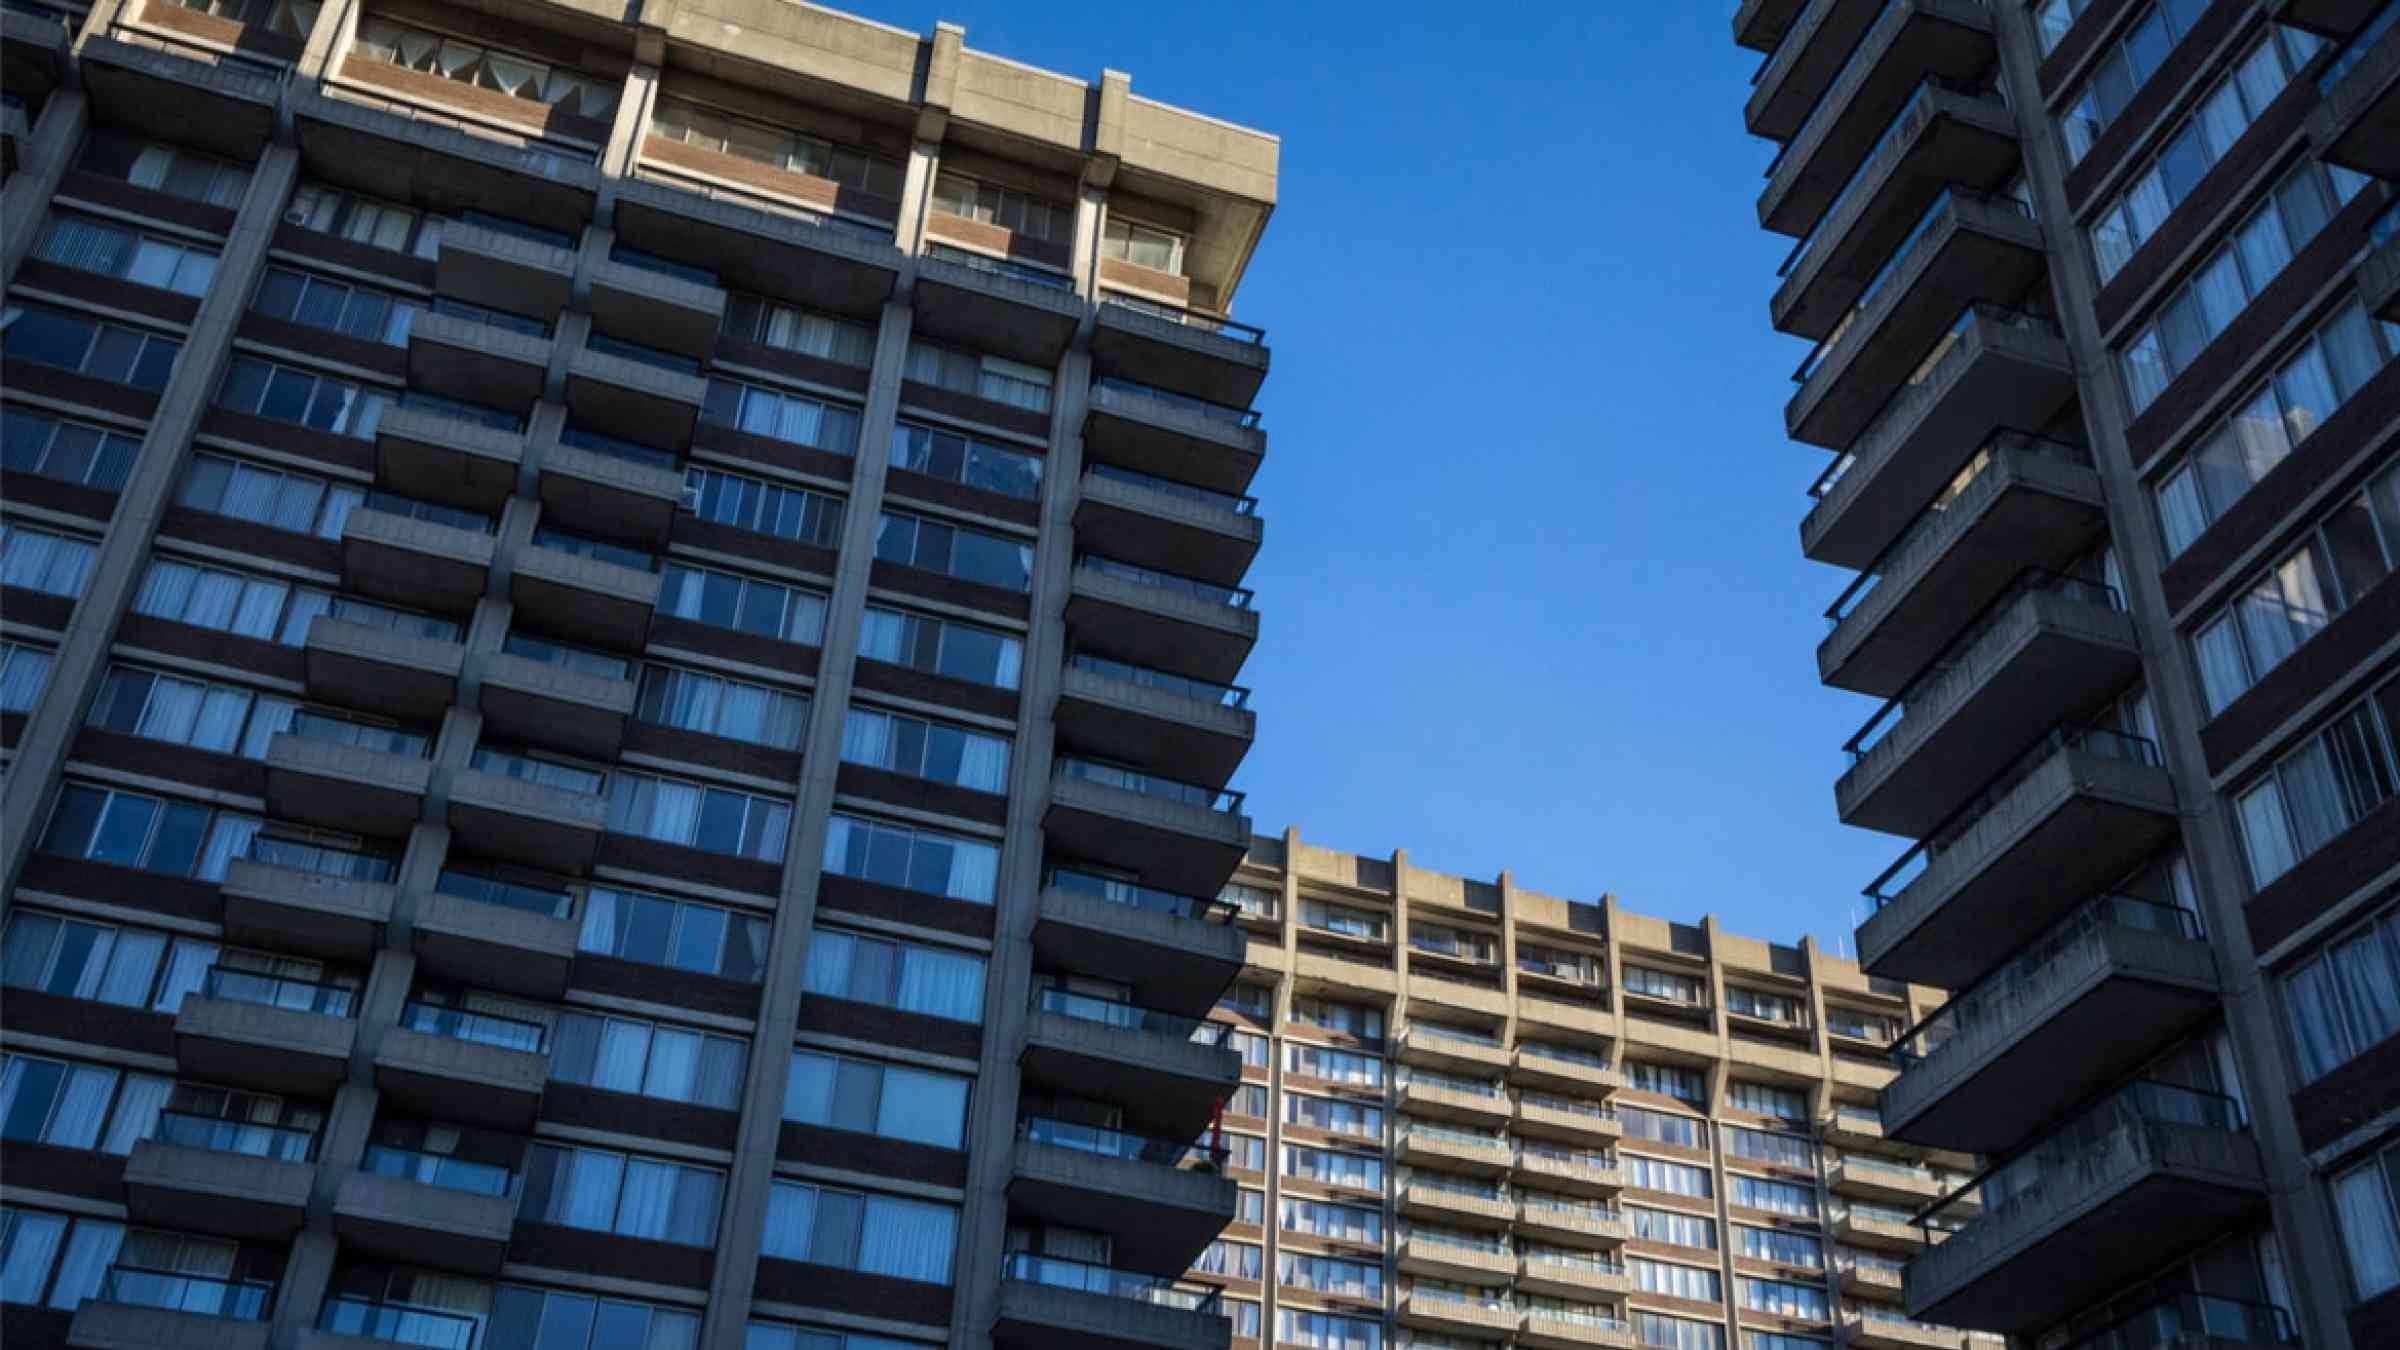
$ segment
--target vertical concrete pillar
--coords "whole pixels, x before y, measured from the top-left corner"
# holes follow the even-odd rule
[[[52,93],[31,129],[29,141],[17,169],[0,189],[0,285],[12,285],[16,271],[38,236],[49,203],[82,142],[90,122],[90,103],[81,88],[63,85]]]

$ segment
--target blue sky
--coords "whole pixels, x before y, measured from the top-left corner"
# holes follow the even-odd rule
[[[1754,201],[1772,148],[1742,132],[1740,107],[1756,57],[1730,43],[1731,0],[1484,5],[1405,3],[1001,3],[990,0],[861,1],[840,6],[923,33],[939,18],[964,24],[968,46],[1095,80],[1102,66],[1131,71],[1135,92],[1281,136],[1281,200],[1235,304],[1237,316],[1268,329],[1275,366],[1260,400],[1270,451],[1256,485],[1269,543],[1250,577],[1262,614],[1262,641],[1245,672],[1260,718],[1260,739],[1237,779],[1262,832],[1296,823],[1311,841],[1376,856],[1406,846],[1414,863],[1585,899],[1613,889],[1627,905],[1786,941],[1808,931],[1840,952],[1862,885],[1902,851],[1903,841],[1841,828],[1831,809],[1842,744],[1874,705],[1815,684],[1813,650],[1847,575],[1800,558],[1796,527],[1824,453],[1783,441],[1780,409],[1804,346],[1767,328],[1765,304],[1787,245],[1755,228]]]

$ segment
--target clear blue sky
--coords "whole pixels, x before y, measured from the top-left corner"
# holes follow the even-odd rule
[[[1812,652],[1847,575],[1800,558],[1796,527],[1824,453],[1783,441],[1780,409],[1805,346],[1769,330],[1764,311],[1786,243],[1757,230],[1753,204],[1772,148],[1743,133],[1739,111],[1756,58],[1730,43],[1731,0],[1584,0],[1551,4],[1060,2],[981,0],[835,0],[839,6],[924,33],[939,18],[964,24],[969,47],[1095,80],[1103,66],[1130,71],[1134,92],[1281,136],[1281,199],[1235,304],[1238,316],[1267,328],[1275,363],[1260,401],[1270,449],[1257,484],[1268,544],[1253,572],[1263,638],[1246,671],[1261,734],[1238,779],[1257,827],[1375,856],[1406,846],[1414,863],[1585,899],[1613,889],[1627,905],[1785,941],[1809,931],[1838,952],[1860,890],[1905,844],[1838,825],[1831,803],[1843,742],[1874,705],[1816,685]]]

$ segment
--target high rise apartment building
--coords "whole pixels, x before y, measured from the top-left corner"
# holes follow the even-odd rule
[[[3,744],[1,1334],[10,1346],[537,1350],[1221,1347],[1226,1324],[1181,1273],[1236,1211],[1229,1179],[1176,1165],[1240,1077],[1200,1020],[1242,967],[1241,934],[1208,916],[1251,832],[1226,784],[1254,734],[1238,677],[1258,625],[1241,581],[1262,537],[1247,487],[1265,448],[1251,408],[1268,352],[1227,310],[1276,198],[1274,138],[1136,97],[1118,72],[1090,83],[785,0],[434,3],[430,0],[5,0]]]
[[[1940,1006],[1939,991],[1873,978],[1805,942],[1791,947],[1629,912],[1610,897],[1584,903],[1414,867],[1404,853],[1370,859],[1305,843],[1296,830],[1256,840],[1227,894],[1249,939],[1244,971],[1215,1011],[1242,1057],[1243,1079],[1214,1142],[1241,1191],[1238,1215],[1190,1277],[1222,1288],[1234,1345],[1321,1350],[1551,1350],[1643,1346],[1672,1350],[1965,1350],[1964,1333],[1910,1319],[1899,1308],[1902,1262],[1923,1244],[1915,1212],[1973,1173],[1973,1159],[1893,1143],[1874,1110],[1895,1038]]]
[[[1762,226],[1793,240],[1768,307],[1774,327],[1816,344],[1794,373],[1785,430],[1827,456],[1799,530],[1805,555],[1858,573],[1829,607],[1821,678],[1880,703],[1850,740],[1834,797],[1843,822],[1901,837],[1856,942],[1868,973],[1950,988],[1953,1002],[1902,1037],[1881,1115],[1894,1138],[1980,1155],[1987,1169],[1920,1216],[1936,1242],[1907,1266],[1907,1310],[2045,1349],[2400,1345],[2400,694],[2400,494],[2400,5],[2388,0],[1746,0],[1733,34],[1761,56],[1744,112],[1749,130],[1780,144],[1756,205]]]

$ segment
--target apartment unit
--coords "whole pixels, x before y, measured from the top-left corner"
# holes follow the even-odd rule
[[[1821,952],[1632,913],[1610,896],[1585,903],[1413,867],[1404,851],[1379,860],[1314,846],[1292,831],[1255,840],[1226,895],[1248,940],[1244,971],[1214,1013],[1241,1057],[1242,1081],[1211,1144],[1241,1189],[1237,1216],[1190,1277],[1222,1288],[1234,1344],[1327,1350],[1659,1347],[1663,1350],[1821,1350],[1838,1342],[1879,1350],[1964,1350],[1964,1333],[1909,1319],[1900,1308],[1903,1261],[1923,1243],[1914,1212],[1973,1173],[1971,1158],[1894,1143],[1875,1111],[1896,1036],[1939,1006],[1939,991],[1876,978]]]
[[[1086,82],[967,50],[955,26],[923,36],[784,1],[102,0],[88,8],[6,0],[0,719],[6,1174],[0,1257],[8,1345],[299,1350],[774,1350],[1223,1346],[1213,1295],[1178,1278],[1236,1211],[1230,1180],[1176,1164],[1240,1081],[1238,1057],[1200,1022],[1243,965],[1243,939],[1213,899],[1251,837],[1229,782],[1255,732],[1238,676],[1259,624],[1241,580],[1262,539],[1248,486],[1266,444],[1252,407],[1269,355],[1228,309],[1276,198],[1275,139],[1135,96],[1121,73]]]
[[[1761,226],[1793,240],[1767,308],[1774,327],[1815,345],[1794,373],[1785,431],[1820,458],[1799,535],[1806,556],[1856,573],[1828,609],[1820,676],[1871,701],[1833,789],[1840,820],[1897,838],[1856,943],[1869,974],[1953,989],[1952,1002],[1901,1035],[1881,1115],[1895,1139],[1979,1155],[1984,1170],[1924,1206],[1917,1223],[1933,1238],[1904,1275],[1909,1315],[2008,1335],[2028,1347],[2384,1347],[2400,1337],[2400,583],[2400,104],[2400,5],[2388,0],[1745,0],[1732,29],[1759,62],[1743,114],[1750,132],[1780,144],[1756,205]]]

